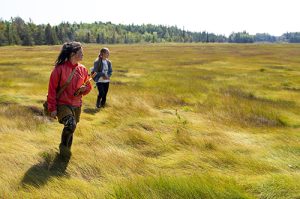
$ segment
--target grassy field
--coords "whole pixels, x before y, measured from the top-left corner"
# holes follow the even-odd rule
[[[76,129],[72,150],[72,156],[69,162],[61,161],[57,155],[62,126],[57,122],[42,116],[42,101],[46,98],[49,76],[61,46],[14,47],[0,47],[0,198],[181,198],[300,198],[300,45],[286,44],[251,44],[247,45],[229,44],[149,44],[145,45],[109,45],[114,70],[108,96],[108,107],[99,111],[95,110],[96,88],[88,96],[84,97],[81,120]],[[82,62],[87,68],[91,67],[102,45],[84,45],[84,58]]]

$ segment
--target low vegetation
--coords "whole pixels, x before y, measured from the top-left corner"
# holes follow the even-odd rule
[[[0,48],[0,75],[1,79],[0,106],[0,198],[205,198],[300,198],[300,134],[300,65],[300,46],[296,44],[170,44],[149,45],[109,45],[114,70],[108,96],[108,107],[99,110],[95,110],[96,88],[84,99],[81,120],[76,129],[72,150],[72,157],[69,161],[62,160],[58,154],[58,147],[62,125],[42,115],[42,103],[46,97],[49,75],[61,46],[46,46],[26,47],[12,46]],[[84,45],[84,66],[90,68],[100,49],[101,45]]]

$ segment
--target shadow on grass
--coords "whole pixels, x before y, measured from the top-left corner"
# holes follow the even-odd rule
[[[21,184],[24,187],[29,186],[33,186],[38,188],[46,184],[48,180],[52,177],[66,177],[68,176],[66,172],[66,171],[71,155],[66,156],[66,155],[62,156],[61,154],[57,153],[56,152],[54,159],[44,158],[45,159],[41,162],[32,166],[32,167],[28,169],[28,170],[24,175]]]
[[[92,114],[93,115],[99,112],[100,110],[100,108],[85,108],[83,111],[88,114]]]

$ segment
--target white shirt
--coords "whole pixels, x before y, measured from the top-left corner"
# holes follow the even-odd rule
[[[108,65],[107,60],[102,60],[102,65],[103,67],[102,72],[106,75],[104,76],[108,77]],[[106,82],[110,82],[110,80],[108,79],[103,79],[103,77],[100,77],[98,81],[99,82],[103,82],[101,83]]]

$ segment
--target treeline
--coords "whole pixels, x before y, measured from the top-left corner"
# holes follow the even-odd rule
[[[79,41],[85,43],[91,43],[112,44],[123,43],[127,44],[134,43],[141,43],[145,42],[149,43],[170,42],[223,42],[242,43],[265,42],[300,42],[300,33],[288,33],[284,34],[280,37],[276,37],[265,33],[262,34],[250,35],[246,32],[232,33],[228,38],[223,35],[217,35],[213,33],[209,33],[205,31],[201,32],[193,32],[184,30],[174,26],[153,25],[149,24],[145,25],[127,25],[98,22],[90,23],[62,23],[56,26],[51,26],[50,24],[46,24],[35,25],[32,21],[26,22],[20,17],[15,17],[8,21],[0,20],[0,45],[23,45],[27,46],[34,45],[50,45],[61,44],[67,41]]]
[[[264,42],[281,42],[296,43],[300,43],[300,32],[286,33],[281,36],[277,37],[266,33],[256,33],[255,35],[251,35],[248,33],[244,31],[245,32],[233,33],[228,37],[228,42],[231,43],[245,43]]]

